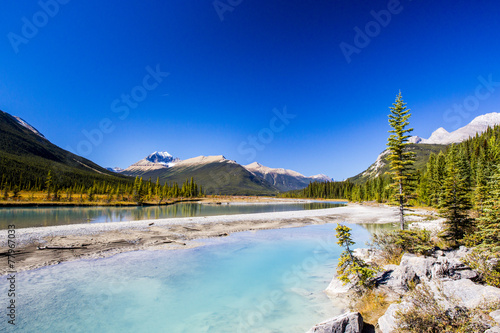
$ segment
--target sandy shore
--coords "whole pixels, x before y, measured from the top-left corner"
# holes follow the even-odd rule
[[[314,224],[337,223],[398,223],[397,209],[393,207],[350,204],[344,207],[314,210],[250,214],[147,220],[124,222],[81,224],[47,227],[17,229],[15,233],[16,237],[15,268],[17,272],[28,270],[72,260],[108,257],[123,252],[148,249],[171,249],[188,248],[201,245],[198,239],[227,236],[232,233],[243,231],[297,227]],[[7,263],[8,250],[7,246],[8,230],[0,230],[0,260]],[[416,209],[408,219],[412,221],[424,221],[432,212]],[[8,266],[1,264],[0,275],[8,273]]]

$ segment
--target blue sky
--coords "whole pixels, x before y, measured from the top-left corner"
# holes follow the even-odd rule
[[[500,4],[496,1],[412,1],[304,0],[258,1],[239,0],[101,1],[42,0],[38,1],[4,1],[0,6],[0,109],[23,118],[38,129],[53,143],[86,157],[101,165],[126,167],[156,150],[165,150],[182,159],[203,155],[223,155],[242,164],[256,161],[271,167],[285,167],[309,175],[324,173],[338,180],[354,175],[368,167],[385,147],[389,129],[387,115],[399,89],[412,111],[411,123],[417,136],[427,137],[440,125],[450,131],[465,125],[477,115],[500,111],[500,19]]]

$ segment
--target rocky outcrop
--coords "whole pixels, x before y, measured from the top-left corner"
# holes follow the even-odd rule
[[[469,251],[466,247],[462,247],[453,251],[435,251],[433,256],[426,257],[407,254],[403,255],[400,265],[389,265],[385,267],[385,271],[379,274],[375,279],[376,285],[394,298],[403,297],[411,285],[415,286],[421,283],[426,283],[435,295],[442,295],[445,297],[437,299],[440,305],[446,308],[453,308],[457,302],[462,307],[471,309],[478,306],[483,302],[492,303],[500,303],[500,288],[473,283],[478,279],[478,274],[465,265],[461,260]],[[394,331],[396,326],[395,313],[407,308],[409,304],[404,302],[391,304],[384,314],[378,321],[379,328],[382,333],[390,333]],[[500,317],[500,313],[493,312],[489,315],[494,319]],[[493,326],[488,332],[496,332]]]
[[[307,333],[361,333],[363,330],[363,318],[359,312],[350,312],[328,320],[317,325],[310,329]]]

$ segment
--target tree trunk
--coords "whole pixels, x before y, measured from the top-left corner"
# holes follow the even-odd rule
[[[404,207],[403,192],[403,188],[401,180],[399,183],[399,194],[400,214],[400,224],[401,230],[403,230],[405,229],[404,222]]]

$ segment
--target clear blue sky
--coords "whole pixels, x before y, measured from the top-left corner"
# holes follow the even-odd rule
[[[242,164],[258,161],[263,165],[293,169],[307,175],[324,173],[338,180],[354,175],[368,167],[386,146],[389,107],[400,89],[413,114],[411,121],[417,135],[427,137],[440,125],[450,131],[466,124],[477,115],[500,110],[500,69],[500,3],[496,1],[402,1],[304,0],[258,1],[243,0],[95,1],[42,0],[43,7],[38,1],[3,1],[0,6],[0,109],[25,119],[56,144],[86,157],[101,165],[126,167],[156,150],[165,150],[182,159],[203,155],[223,155]],[[283,113],[285,105],[287,113],[296,117],[279,120],[273,110]],[[476,98],[476,89],[481,83],[479,76],[494,82],[480,89]],[[469,103],[462,115],[450,108]],[[377,24],[373,13],[381,13]],[[83,132],[92,134],[92,143]],[[154,77],[148,73],[159,71]]]

